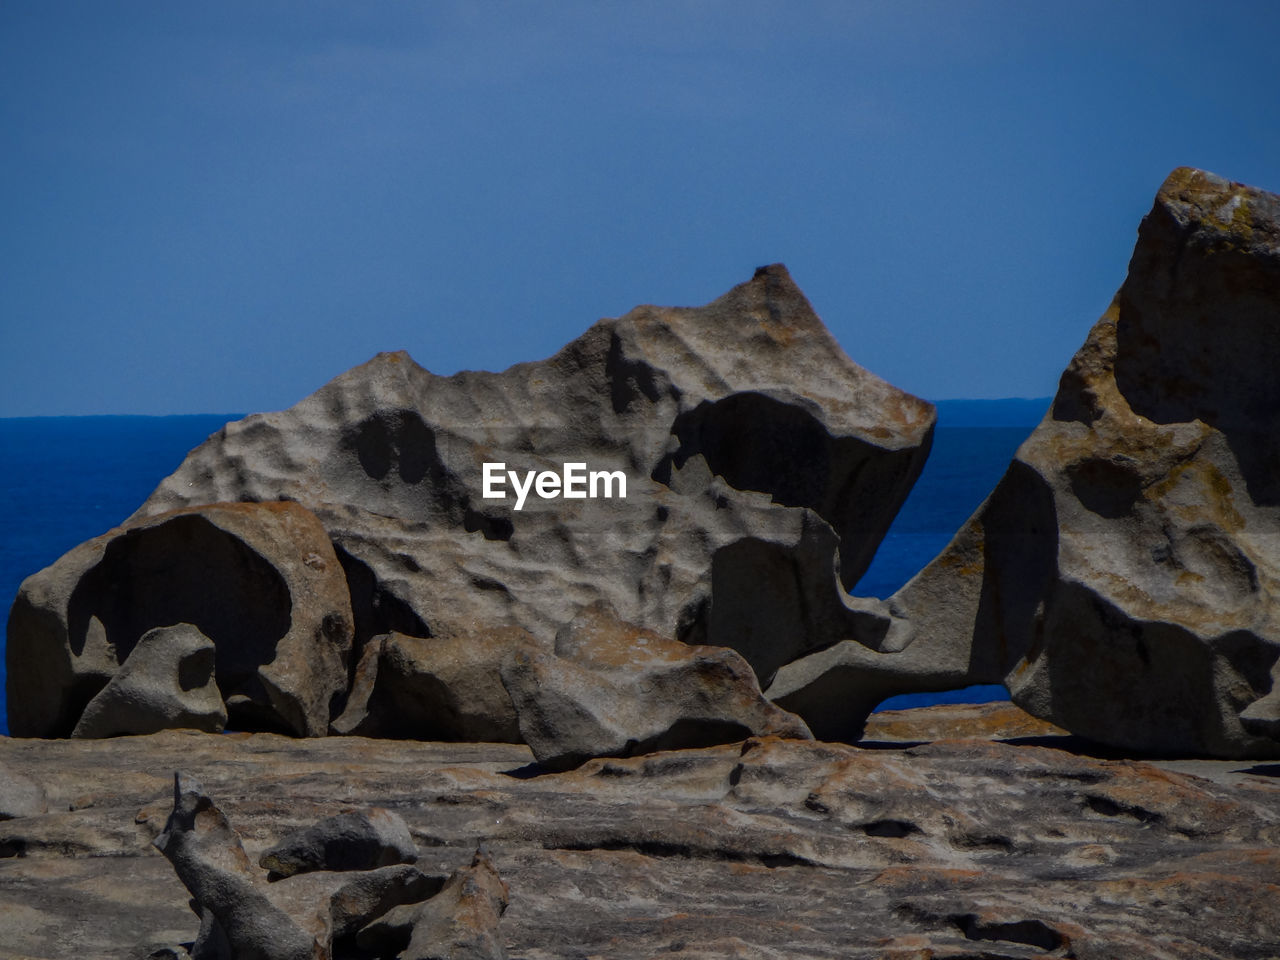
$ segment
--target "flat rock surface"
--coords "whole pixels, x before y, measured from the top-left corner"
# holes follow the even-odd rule
[[[941,704],[925,708],[880,711],[871,715],[866,722],[864,741],[928,741],[940,739],[1009,739],[1013,738],[1067,736],[1067,731],[1048,722],[1032,716],[1010,702],[995,702],[979,704]]]
[[[241,835],[253,859],[290,831],[349,809],[385,806],[407,821],[427,872],[449,872],[467,864],[483,840],[511,894],[501,933],[512,958],[646,958],[661,954],[700,958],[1073,957],[1268,958],[1280,953],[1280,764],[1196,760],[1198,775],[1131,759],[1101,759],[1058,747],[1076,742],[1049,732],[1028,736],[1024,721],[1006,705],[908,710],[876,722],[874,748],[766,739],[620,760],[593,760],[571,773],[543,774],[523,745],[430,743],[339,737],[303,741],[270,734],[213,735],[176,731],[96,742],[0,739],[0,765],[38,781],[48,795],[50,813],[0,823],[0,958],[145,957],[155,948],[194,940],[198,925],[172,868],[150,845],[172,805],[172,773],[179,768],[200,779]]]

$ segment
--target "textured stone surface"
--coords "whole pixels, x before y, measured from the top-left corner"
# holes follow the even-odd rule
[[[144,634],[107,684],[88,704],[72,733],[73,737],[97,738],[128,734],[145,734],[173,728],[189,728],[219,733],[226,724],[227,712],[214,678],[216,647],[211,640],[190,624],[177,624],[170,627],[157,627]]]
[[[503,662],[514,650],[539,646],[531,635],[517,627],[501,627],[477,633],[425,639],[393,633],[375,637],[365,645],[344,713],[331,724],[334,734],[382,737],[402,737],[427,740],[495,742],[522,742],[515,709],[499,674]]]
[[[1126,282],[1065,372],[1050,412],[1021,448],[995,491],[939,557],[863,623],[852,639],[788,664],[767,693],[807,719],[818,736],[854,737],[877,698],[890,693],[1004,682],[1020,706],[1075,733],[1123,748],[1163,753],[1232,757],[1280,757],[1280,604],[1280,431],[1280,197],[1183,168],[1170,176],[1141,226]]]
[[[7,690],[10,732],[16,736],[68,736],[88,704],[112,679],[149,629],[189,622],[215,643],[215,676],[233,727],[281,730],[312,737],[327,732],[332,702],[346,692],[353,619],[343,571],[322,526],[305,508],[291,502],[206,505],[133,521],[75,548],[52,565],[25,580],[10,614],[7,633]]]
[[[264,867],[277,868],[272,875],[252,869],[237,832],[202,786],[188,775],[175,774],[173,810],[153,845],[166,857],[193,898],[191,905],[200,918],[200,929],[189,951],[198,960],[327,960],[348,954],[357,932],[375,918],[397,906],[422,899],[439,891],[442,884],[413,867],[397,862],[417,857],[403,820],[383,809],[364,816],[341,814],[327,818],[305,831],[296,831],[262,856]]]
[[[1067,731],[1027,713],[1008,701],[978,704],[942,704],[923,709],[882,710],[874,713],[867,719],[864,732],[864,741],[912,742],[945,739],[1000,739],[1059,738],[1067,735]]]
[[[0,763],[0,820],[44,814],[48,809],[47,798],[43,789],[37,781],[14,770]]]
[[[601,605],[593,605],[560,630],[554,656],[526,647],[512,654],[502,665],[502,680],[516,709],[522,741],[530,746],[538,763],[558,769],[570,768],[593,756],[628,756],[664,749],[676,749],[739,741],[756,734],[809,739],[811,734],[801,720],[765,700],[749,664],[734,651],[721,647],[691,646],[621,622]]]
[[[253,869],[239,839],[223,813],[204,792],[200,784],[191,777],[175,776],[173,810],[154,846],[167,858],[196,903],[203,924],[194,951],[198,954],[225,954],[238,960],[320,960],[326,953],[314,935],[268,898],[265,877]]]
[[[263,854],[259,861],[261,867],[280,877],[318,870],[336,871],[369,870],[401,863],[412,863],[419,856],[407,826],[399,815],[391,811],[376,808],[372,810],[345,813],[326,818],[301,830],[291,832]]]
[[[508,906],[509,891],[487,853],[477,852],[470,865],[455,872],[436,896],[422,904],[416,915],[409,944],[399,956],[404,960],[506,960],[508,955],[503,945],[500,921]]]
[[[1280,766],[1247,762],[1103,760],[1053,747],[1074,738],[1038,736],[1035,746],[969,739],[871,749],[807,742],[766,740],[626,759],[594,760],[569,773],[528,776],[531,752],[524,746],[169,732],[101,741],[0,740],[0,763],[43,782],[51,813],[0,823],[0,848],[18,854],[0,859],[0,956],[134,958],[192,941],[199,927],[171,867],[150,845],[173,808],[171,769],[181,767],[198,777],[237,830],[251,863],[288,832],[353,806],[390,808],[404,816],[424,857],[415,866],[426,876],[448,875],[469,863],[480,840],[510,890],[500,936],[509,956],[526,958],[675,956],[868,960],[896,956],[1031,958],[1054,954],[1039,944],[1063,941],[1058,954],[1083,958],[1150,957],[1264,960],[1280,950]],[[985,708],[945,707],[913,712],[894,721],[913,730],[996,733]],[[306,874],[269,885],[275,887],[331,875]]]
[[[435,377],[401,353],[383,355],[340,376],[289,410],[252,416],[228,426],[191,454],[139,510],[139,518],[186,505],[223,501],[292,499],[315,511],[335,541],[350,581],[359,642],[392,631],[419,637],[472,635],[501,626],[518,626],[546,644],[583,606],[606,600],[622,619],[667,636],[739,649],[764,680],[798,653],[844,636],[857,613],[845,605],[834,569],[851,585],[860,576],[922,466],[932,439],[932,406],[897,390],[848,360],[782,266],[773,266],[701,309],[640,307],[620,318],[602,320],[552,357],[497,373],[471,372]],[[531,470],[560,472],[565,462],[626,474],[626,498],[526,500],[482,498],[482,466],[499,461],[522,477]]]

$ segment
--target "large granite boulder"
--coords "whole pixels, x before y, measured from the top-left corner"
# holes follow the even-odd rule
[[[498,627],[519,627],[546,644],[584,606],[604,600],[626,621],[661,634],[740,650],[765,681],[783,662],[846,636],[860,612],[847,606],[841,591],[860,577],[924,463],[935,415],[931,405],[894,388],[847,359],[782,266],[771,266],[701,309],[641,306],[620,318],[601,320],[551,358],[493,373],[430,374],[403,353],[386,353],[340,376],[294,407],[233,422],[194,452],[143,504],[136,519],[195,504],[292,499],[315,511],[333,540],[351,586],[358,644],[391,631],[418,637],[474,635]]]
[[[806,718],[819,736],[855,736],[873,702],[891,693],[1004,681],[1016,704],[1079,735],[1124,748],[1164,753],[1243,757],[1280,756],[1280,480],[1280,197],[1198,171],[1180,168],[1167,179],[1141,226],[1126,282],[1062,376],[1051,410],[1022,447],[995,491],[939,557],[864,622],[864,634],[785,666],[767,693]]]
[[[353,618],[345,576],[323,527],[305,507],[290,503],[237,503],[188,508],[137,519],[81,545],[24,581],[10,614],[7,637],[7,689],[10,731],[16,737],[68,737],[83,718],[82,736],[149,731],[160,726],[219,726],[219,710],[208,702],[209,674],[200,643],[181,630],[143,641],[150,630],[187,624],[213,644],[212,672],[231,727],[316,736],[327,732],[332,707],[346,694]]]
[[[797,739],[811,739],[810,731],[798,717],[768,702],[762,695],[754,671],[740,655],[727,648],[683,644],[618,620],[603,604],[586,609],[559,633],[553,655],[525,646],[515,651],[502,663],[501,678],[517,714],[521,736],[541,765],[553,769],[568,769],[592,757],[636,755],[660,750],[700,747],[769,735]]]

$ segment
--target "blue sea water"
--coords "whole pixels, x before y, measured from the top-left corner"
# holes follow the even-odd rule
[[[90,417],[0,419],[0,609],[8,610],[23,578],[46,566],[78,544],[119,524],[139,506],[162,478],[174,470],[189,451],[238,414],[158,417]],[[939,424],[929,462],[856,591],[866,596],[887,596],[904,583],[947,544],[953,534],[996,484],[1016,449],[1044,413],[1049,400],[940,401]],[[1006,697],[1003,687],[982,687],[945,694],[910,695],[885,701],[883,708],[950,702],[979,702]],[[0,656],[0,733],[7,733],[3,660]]]

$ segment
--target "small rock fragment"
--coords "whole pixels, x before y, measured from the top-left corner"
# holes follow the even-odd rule
[[[332,935],[335,941],[352,935],[370,923],[372,918],[382,917],[392,910],[415,909],[417,904],[439,893],[448,879],[442,875],[423,874],[416,866],[402,864],[348,875],[342,885],[331,894],[328,901]]]
[[[398,814],[381,808],[365,811],[339,814],[289,834],[260,857],[259,865],[279,877],[319,870],[339,871],[368,870],[416,860],[419,853],[406,824]]]

